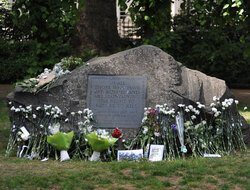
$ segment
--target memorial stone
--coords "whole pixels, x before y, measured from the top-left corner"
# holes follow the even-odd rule
[[[146,77],[140,76],[108,76],[90,75],[88,78],[87,106],[87,107],[95,113],[95,118],[97,127],[102,128],[139,128],[143,115],[144,109],[146,102]]]
[[[101,95],[101,93],[97,94],[91,98],[87,98],[88,93],[90,93],[88,89],[93,90],[88,83],[88,77],[95,75],[116,76],[139,77],[144,76],[147,80],[145,84],[147,89],[146,98],[146,107],[155,107],[156,104],[163,104],[167,103],[170,108],[178,108],[178,104],[195,104],[199,102],[209,107],[213,100],[214,96],[222,100],[226,98],[233,98],[233,95],[226,85],[225,81],[212,77],[208,76],[201,72],[189,69],[178,62],[171,56],[155,46],[141,46],[105,57],[101,57],[88,61],[88,66],[84,66],[77,68],[70,73],[60,78],[53,83],[46,89],[33,93],[20,87],[16,87],[14,91],[7,96],[7,100],[12,102],[17,107],[20,105],[26,106],[30,105],[37,106],[49,105],[58,106],[62,111],[62,117],[69,117],[71,112],[76,112],[85,109],[90,105],[92,109],[96,109],[99,107],[92,102],[94,98],[94,102],[99,99],[96,97]],[[127,124],[129,125],[124,124],[118,127],[129,127],[122,130],[124,136],[133,137],[138,131],[132,123]],[[250,144],[250,127],[240,115],[242,122],[242,130],[245,142]],[[117,127],[117,121],[103,123],[102,118],[106,118],[105,113],[109,114],[110,110],[106,107],[102,113],[103,114],[99,122],[99,127]],[[115,106],[119,104],[128,103],[126,97],[123,103],[120,98],[101,99],[98,103],[104,103],[107,107],[107,103],[101,101],[109,101]],[[10,119],[12,124],[16,122],[10,109]],[[79,127],[76,126],[77,122],[74,122],[75,125],[70,127],[77,131]],[[238,112],[236,107],[231,111],[238,116]],[[98,114],[98,110],[94,110],[94,115]],[[122,111],[123,107],[119,107],[118,111]],[[135,116],[123,116],[128,118],[132,118]],[[212,113],[209,109],[205,112]],[[143,95],[143,89],[139,92]],[[63,129],[68,126],[62,125]],[[120,112],[114,114],[120,115]],[[96,86],[96,90],[100,90]],[[90,101],[88,104],[87,99]],[[123,85],[117,85],[120,87]],[[144,101],[142,97],[141,101]],[[141,106],[144,104],[141,102]]]

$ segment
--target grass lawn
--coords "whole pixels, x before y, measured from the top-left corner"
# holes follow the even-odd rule
[[[239,113],[246,119],[249,124],[250,124],[250,107],[247,107],[243,104],[239,104],[238,109],[239,107]],[[244,108],[247,108],[245,111]]]
[[[4,154],[7,144],[10,131],[9,121],[6,106],[4,101],[0,99],[0,189],[91,189],[167,189],[250,189],[250,149],[245,153],[240,153],[220,158],[205,158],[180,160],[172,161],[131,163],[129,162],[94,162],[72,161],[60,163],[59,161],[50,160],[46,162],[25,160],[14,157],[5,158]],[[246,116],[250,116],[250,110],[243,112],[243,106],[240,105],[240,112]]]

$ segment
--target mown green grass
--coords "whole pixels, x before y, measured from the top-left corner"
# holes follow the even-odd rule
[[[97,188],[106,189],[129,189],[133,188],[144,189],[164,189],[168,188],[189,189],[195,188],[202,189],[250,189],[250,159],[249,153],[219,158],[205,158],[170,161],[154,162],[156,163],[148,162],[133,163],[127,162],[110,162],[106,163],[102,162],[86,162],[74,161],[63,163],[52,160],[45,162],[21,160],[17,158],[0,158],[1,164],[0,189],[33,189],[39,187],[47,189],[93,189]]]
[[[249,125],[250,123],[250,108],[247,107],[243,104],[240,103],[238,106],[239,112],[246,120],[248,123]],[[246,107],[248,109],[244,110],[245,106]]]
[[[6,102],[5,100],[0,98],[0,154],[4,154],[6,149],[9,136],[10,132],[10,125],[8,112]]]
[[[1,141],[0,148],[0,189],[71,189],[115,189],[119,190],[126,189],[226,189],[250,189],[250,149],[245,153],[240,153],[220,158],[205,158],[180,160],[156,162],[141,162],[137,163],[129,162],[94,162],[72,161],[61,163],[52,159],[46,162],[42,162],[37,160],[32,161],[23,159],[19,159],[15,157],[5,158],[4,153],[7,145],[10,125],[5,102],[0,99],[0,137]]]

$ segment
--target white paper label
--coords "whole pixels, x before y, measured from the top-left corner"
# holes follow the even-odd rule
[[[217,154],[206,154],[205,152],[204,157],[221,157],[221,155]]]
[[[28,137],[30,134],[24,126],[19,129],[23,132],[24,135]]]
[[[149,161],[162,161],[163,157],[164,149],[164,145],[155,145],[151,144],[150,146]]]

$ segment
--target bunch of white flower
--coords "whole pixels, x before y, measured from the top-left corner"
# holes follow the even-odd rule
[[[147,126],[143,126],[143,132],[142,132],[144,135],[148,133],[148,127]]]
[[[222,103],[222,107],[223,105],[222,110],[224,108],[225,109],[231,106],[234,102],[234,100],[231,98],[227,99],[225,99]],[[239,103],[237,102],[239,101],[235,100],[237,103]]]
[[[48,105],[44,104],[44,110],[46,111],[51,109],[52,107],[52,105]]]
[[[178,107],[182,108],[186,106],[183,104],[178,104]]]
[[[108,132],[104,129],[98,129],[96,130],[96,134],[99,140],[100,139],[107,139],[110,143],[112,141],[111,138],[112,137],[108,134],[110,133]]]
[[[55,133],[59,132],[60,128],[60,123],[55,123],[51,125],[50,123],[48,128],[49,130],[49,131],[52,135],[57,134]]]
[[[47,78],[46,74],[49,74],[51,71],[51,69],[46,68],[45,67],[44,72],[37,76],[39,79],[43,77],[45,80]]]
[[[85,113],[87,118],[90,120],[94,119],[93,118],[93,114],[94,115],[92,111],[93,110],[91,110],[88,108],[87,108],[83,110],[83,113]]]
[[[213,101],[218,102],[219,101],[219,97],[218,99],[215,95],[213,98]]]
[[[205,105],[204,105],[199,102],[195,102],[197,103],[197,107],[201,109],[205,108]]]

